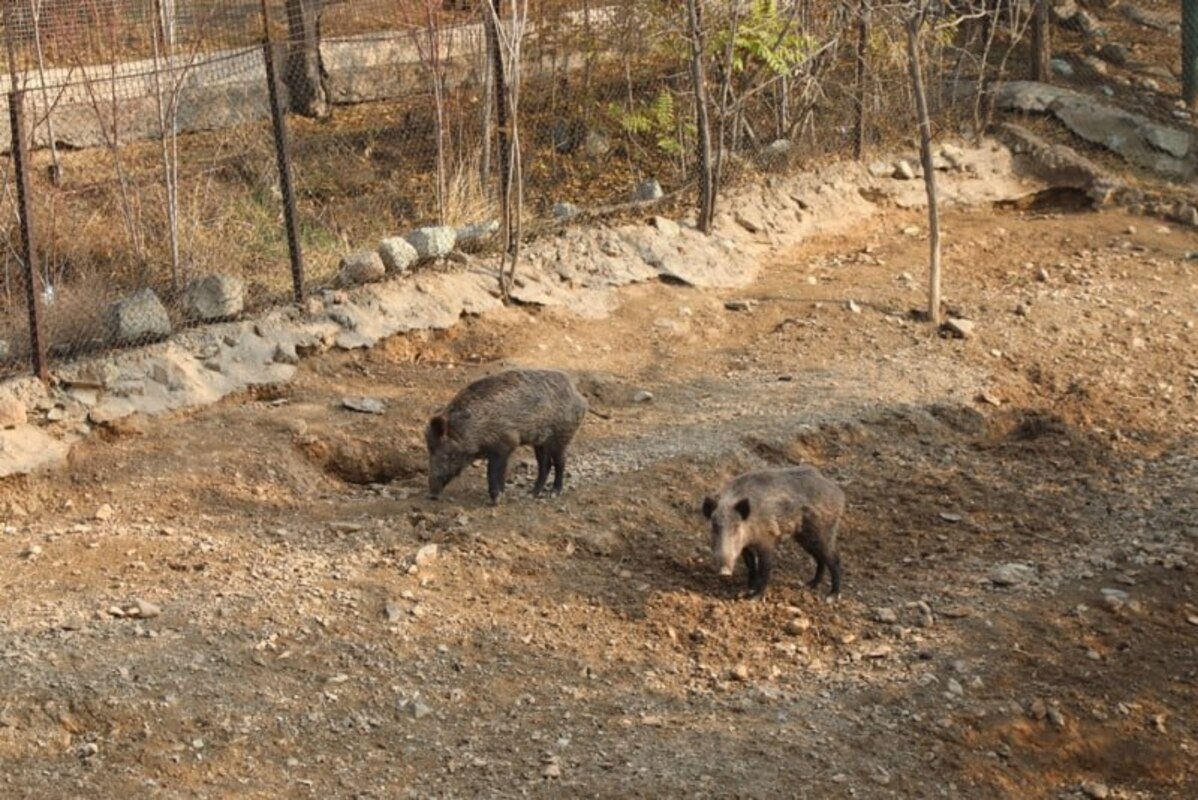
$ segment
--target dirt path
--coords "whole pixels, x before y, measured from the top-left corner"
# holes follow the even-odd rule
[[[614,318],[587,322],[536,309],[512,309],[445,334],[399,338],[370,353],[331,355],[306,362],[295,384],[180,419],[127,422],[79,450],[69,473],[1,486],[0,791],[7,797],[385,797],[570,796],[609,797],[1102,797],[1190,797],[1198,793],[1198,600],[1194,593],[1198,540],[1198,274],[1194,235],[1117,215],[1038,215],[985,211],[948,217],[948,301],[978,325],[972,339],[940,340],[904,315],[921,302],[919,216],[893,212],[851,237],[818,240],[771,265],[752,289],[727,296],[659,285],[632,287]],[[468,470],[437,503],[426,499],[420,426],[427,413],[469,379],[501,362],[552,364],[575,371],[607,420],[589,416],[575,448],[567,491],[560,500],[529,500],[531,452],[516,466],[506,503],[489,509],[481,469]],[[708,564],[698,504],[704,492],[745,466],[813,461],[847,488],[845,599],[832,606],[800,588],[812,566],[796,548],[786,548],[766,602],[742,601]],[[384,398],[383,415],[353,414],[337,406],[349,394]],[[114,616],[141,599],[149,618]]]

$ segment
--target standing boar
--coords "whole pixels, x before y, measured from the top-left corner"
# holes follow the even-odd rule
[[[838,528],[845,504],[843,491],[812,466],[800,466],[792,468],[763,470],[745,473],[733,479],[716,498],[705,497],[702,512],[710,520],[712,554],[721,575],[731,577],[737,560],[743,555],[747,568],[750,597],[763,596],[769,581],[776,547],[784,536],[791,534],[816,562],[816,572],[808,587],[817,589],[827,569],[831,573],[831,596],[840,593],[841,567],[837,546]]]
[[[446,407],[429,420],[425,434],[429,457],[429,490],[434,498],[476,458],[486,456],[488,485],[492,505],[496,503],[505,487],[508,460],[513,451],[525,443],[533,446],[537,462],[537,476],[532,495],[541,496],[551,465],[555,471],[552,493],[561,493],[566,465],[566,450],[587,411],[587,403],[564,373],[552,370],[515,369],[486,377],[469,384]]]

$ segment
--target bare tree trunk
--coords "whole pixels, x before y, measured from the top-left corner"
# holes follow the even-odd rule
[[[857,161],[864,160],[866,141],[866,91],[868,44],[870,32],[870,9],[868,0],[860,0],[858,7],[856,59],[855,103],[854,156]]]
[[[181,274],[179,230],[177,131],[175,110],[177,93],[171,90],[169,98],[165,97],[162,76],[164,70],[173,77],[173,37],[168,31],[167,3],[171,3],[171,14],[173,15],[173,3],[169,0],[157,0],[159,7],[153,27],[154,89],[158,118],[166,197],[171,269],[172,289],[180,289]],[[173,27],[173,16],[169,23]],[[174,89],[173,79],[170,88]]]
[[[940,246],[939,215],[935,171],[933,163],[930,120],[922,73],[919,38],[923,15],[922,11],[908,18],[906,28],[909,71],[915,100],[920,136],[920,153],[927,197],[929,221],[929,242],[930,246],[929,267],[928,315],[933,325],[940,325]]]
[[[286,11],[289,41],[284,82],[288,90],[288,107],[295,113],[315,118],[326,118],[330,110],[326,86],[327,73],[324,68],[320,52],[321,23],[326,0],[286,0]]]
[[[704,50],[700,0],[686,0],[691,54],[691,71],[695,97],[698,147],[699,189],[698,229],[709,235],[713,227],[716,191],[712,161],[710,125],[708,114],[708,105],[703,62]]]
[[[1036,0],[1033,11],[1032,30],[1032,38],[1031,79],[1036,81],[1051,82],[1051,39],[1050,0]]]

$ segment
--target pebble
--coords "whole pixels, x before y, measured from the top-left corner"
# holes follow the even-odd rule
[[[1198,615],[1188,615],[1186,619],[1190,625],[1198,626]]]
[[[895,624],[898,620],[897,614],[893,609],[886,607],[879,607],[874,610],[874,619],[878,622],[885,624]]]
[[[751,311],[753,307],[754,303],[752,300],[746,299],[731,299],[724,302],[725,309],[732,311]]]
[[[953,678],[949,678],[947,682],[947,688],[949,693],[956,696],[964,696],[964,690],[960,682]]]
[[[99,521],[106,521],[111,519],[114,515],[114,510],[112,506],[106,503],[100,506],[96,511],[94,515],[94,518]]]
[[[847,301],[846,306],[847,310],[852,313],[857,314],[861,313],[861,306],[851,299]]]
[[[790,635],[799,635],[808,630],[811,626],[810,620],[803,616],[799,616],[788,621],[785,628],[785,632]]]
[[[1026,583],[1034,576],[1035,569],[1029,565],[1018,563],[1008,563],[996,567],[989,573],[988,580],[996,586],[1005,587],[1014,586]]]
[[[402,618],[403,614],[403,606],[397,601],[392,600],[386,602],[384,609],[384,615],[387,621],[393,623],[399,622]]]
[[[1152,716],[1150,720],[1151,726],[1155,732],[1166,733],[1166,724],[1167,714],[1160,713]]]
[[[1028,710],[1028,715],[1033,719],[1038,721],[1046,718],[1048,714],[1048,708],[1046,703],[1040,698],[1035,698],[1031,703]]]
[[[439,550],[437,543],[429,543],[419,548],[414,557],[414,563],[418,566],[426,566],[432,563],[437,559]]]
[[[142,599],[135,599],[125,610],[127,616],[143,619],[150,619],[160,616],[161,612],[161,608],[155,604]]]
[[[92,742],[86,742],[79,749],[79,753],[80,757],[85,759],[93,757],[98,754],[98,745]]]
[[[1081,790],[1085,795],[1093,800],[1104,800],[1110,796],[1110,789],[1104,784],[1096,782],[1085,782],[1081,784]]]
[[[654,398],[654,394],[646,390],[639,390],[633,395],[632,400],[635,403],[642,403],[651,402]]]
[[[975,327],[975,323],[970,320],[958,318],[948,318],[943,325],[943,329],[957,338],[966,339],[973,337]]]
[[[414,719],[420,720],[428,716],[432,713],[432,708],[423,702],[423,701],[417,700],[411,704],[411,712]]]
[[[746,664],[740,663],[735,666],[731,671],[731,677],[735,680],[744,682],[749,680],[749,670]]]
[[[385,405],[383,401],[376,398],[366,397],[347,397],[342,399],[341,404],[344,408],[361,413],[372,414],[376,415],[385,413]]]
[[[1063,714],[1057,706],[1048,707],[1047,715],[1049,722],[1055,727],[1059,729],[1064,728],[1066,722]]]
[[[30,560],[36,559],[43,551],[42,546],[34,544],[26,548],[20,555],[24,558]]]

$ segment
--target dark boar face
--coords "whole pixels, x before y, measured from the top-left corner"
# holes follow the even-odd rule
[[[751,511],[750,502],[746,497],[735,502],[719,502],[708,496],[703,502],[703,512],[710,522],[710,546],[714,562],[721,576],[732,576],[735,565],[750,538],[750,532],[747,523]]]
[[[470,454],[464,452],[450,436],[448,419],[443,414],[431,418],[425,432],[426,445],[429,453],[428,475],[430,496],[435,499],[450,482],[459,475],[471,460]]]

